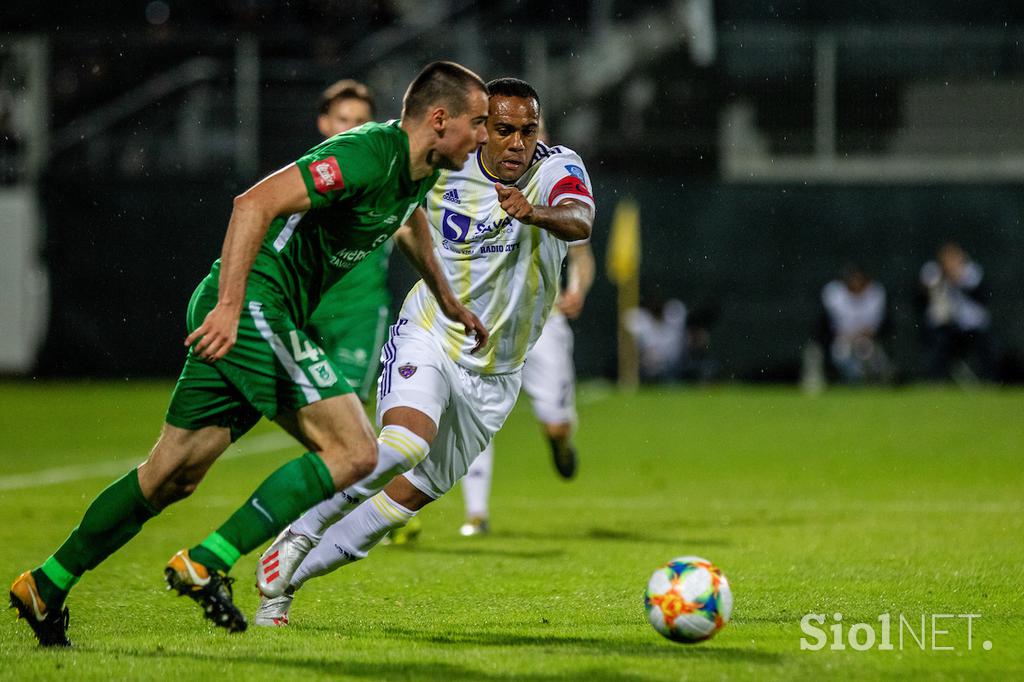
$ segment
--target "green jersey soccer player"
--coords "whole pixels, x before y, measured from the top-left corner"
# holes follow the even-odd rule
[[[187,316],[189,353],[169,406],[161,435],[146,461],[102,491],[61,546],[43,565],[18,577],[11,588],[11,604],[27,620],[42,645],[68,645],[65,597],[76,581],[135,536],[145,522],[167,506],[191,494],[218,456],[262,415],[276,421],[309,450],[268,476],[244,505],[200,544],[175,554],[164,571],[170,587],[200,604],[206,617],[230,631],[243,631],[248,623],[233,602],[227,570],[242,556],[273,536],[305,509],[367,476],[378,464],[378,442],[362,408],[337,365],[303,332],[322,295],[412,216],[413,235],[403,247],[432,289],[446,315],[455,316],[482,346],[488,340],[483,324],[456,299],[440,273],[420,203],[442,168],[461,168],[468,154],[486,141],[487,93],[479,77],[455,63],[437,62],[426,67],[406,90],[401,121],[368,125],[320,144],[296,162],[264,179],[235,199],[221,256],[191,298]]]

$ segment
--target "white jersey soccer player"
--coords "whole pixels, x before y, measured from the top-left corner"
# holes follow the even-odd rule
[[[553,310],[545,324],[541,335],[529,354],[523,370],[523,390],[529,397],[535,417],[543,424],[574,424],[576,420],[575,399],[575,374],[573,360],[574,338],[568,319],[561,311]],[[572,477],[572,472],[562,474],[567,478]]]
[[[377,469],[370,476],[314,508],[284,531],[263,555],[257,569],[257,583],[263,596],[255,622],[264,625],[285,624],[292,595],[306,580],[362,558],[384,535],[408,522],[423,505],[449,491],[502,426],[515,403],[522,381],[522,365],[531,346],[535,343],[558,293],[560,268],[570,242],[589,237],[594,210],[590,181],[580,157],[569,149],[536,143],[539,101],[531,86],[516,79],[500,79],[487,85],[491,94],[487,144],[460,171],[444,172],[427,197],[427,212],[441,268],[457,298],[474,312],[490,332],[489,342],[476,353],[462,326],[444,316],[437,301],[420,282],[409,293],[382,353],[383,370],[378,385],[377,419],[382,425]]]

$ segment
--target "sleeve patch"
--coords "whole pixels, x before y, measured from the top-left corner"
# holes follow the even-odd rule
[[[548,204],[553,206],[558,198],[566,194],[581,195],[592,199],[592,195],[584,182],[579,178],[573,175],[570,175],[563,178],[554,185],[548,199]]]
[[[320,193],[339,190],[344,188],[344,180],[339,166],[335,156],[329,156],[327,158],[315,161],[309,164],[308,168],[316,189]]]

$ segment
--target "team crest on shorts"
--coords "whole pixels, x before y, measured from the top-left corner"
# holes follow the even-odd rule
[[[418,368],[414,365],[408,364],[399,367],[398,371],[401,377],[407,379],[414,375]]]

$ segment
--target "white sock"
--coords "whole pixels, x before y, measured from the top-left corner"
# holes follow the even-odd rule
[[[426,457],[429,450],[427,442],[405,427],[394,425],[384,426],[378,438],[378,460],[374,471],[367,477],[313,507],[291,525],[292,532],[309,537],[319,542],[327,528],[341,519],[363,501],[381,490],[393,477],[410,469]]]
[[[493,470],[493,460],[494,450],[492,441],[485,448],[472,462],[462,482],[463,493],[467,518],[488,518],[489,510],[489,499]]]
[[[343,566],[366,557],[367,553],[389,532],[406,524],[417,514],[397,503],[382,491],[360,504],[344,518],[327,529],[321,542],[308,554],[295,572],[290,582],[290,587],[297,589],[311,578],[326,574]]]

